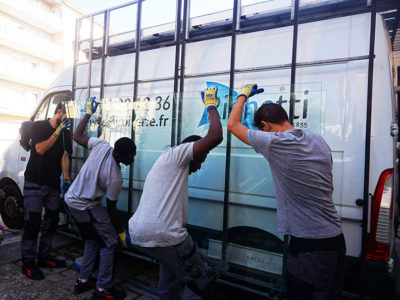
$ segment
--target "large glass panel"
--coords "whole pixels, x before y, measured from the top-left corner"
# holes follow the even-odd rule
[[[148,173],[159,156],[167,149],[171,146],[172,122],[172,108],[173,94],[172,90],[173,86],[172,82],[158,82],[151,85],[143,84],[139,85],[139,94],[138,99],[134,106],[135,112],[134,126],[135,134],[135,142],[138,150],[135,159],[133,179],[133,212],[135,211],[139,203],[145,180]]]
[[[100,104],[96,113],[90,120],[86,133],[90,136],[101,138],[109,142],[112,147],[116,140],[124,136],[131,137],[131,129],[133,128],[135,141],[137,148],[137,154],[135,158],[132,183],[133,190],[132,207],[134,212],[139,202],[144,182],[148,172],[160,154],[169,147],[171,143],[173,87],[173,81],[162,81],[149,84],[138,84],[139,95],[136,101],[132,100],[133,84],[108,87],[104,89],[104,99],[98,99]],[[123,177],[123,187],[117,205],[119,210],[128,212],[129,186],[129,166],[120,165]],[[76,95],[76,100],[72,109],[77,123],[83,116],[86,110],[86,90],[79,90]],[[76,175],[90,152],[77,144],[74,155],[75,159],[74,170]],[[98,96],[100,90],[92,88],[91,95]]]
[[[207,255],[212,240],[222,241],[223,204],[224,196],[225,170],[226,137],[224,141],[210,152],[207,157],[200,170],[194,173],[189,176],[189,192],[188,223],[187,228],[198,244],[202,252]],[[182,108],[180,112],[181,117],[178,121],[178,131],[182,140],[188,136],[193,135],[198,135],[203,137],[207,134],[209,127],[208,113],[202,101],[200,92],[207,86],[205,78],[197,78],[199,79],[188,80],[185,87],[191,91],[181,94]],[[221,99],[218,110],[222,117],[224,107],[223,100]],[[222,258],[217,255],[211,255],[208,257],[219,260]],[[226,131],[224,127],[224,136]]]
[[[261,155],[257,153],[249,146],[232,136],[231,151],[230,187],[229,192],[228,226],[227,230],[228,240],[226,258],[233,270],[240,270],[241,275],[247,277],[254,277],[257,271],[267,272],[277,275],[282,275],[284,247],[284,236],[277,231],[277,220],[275,190],[271,171],[267,160]],[[321,83],[296,84],[295,93],[295,100],[294,127],[313,131],[320,134],[322,129],[321,122],[324,111],[321,87]],[[246,103],[243,114],[242,123],[249,128],[257,130],[253,123],[255,111],[264,103],[278,103],[288,112],[289,110],[290,86],[285,79],[283,84],[271,85],[258,85],[264,89],[264,93],[253,96]],[[242,82],[247,80],[248,75],[238,75],[236,84],[237,88],[234,94],[235,101]],[[222,249],[222,243],[218,241],[212,241],[212,248],[216,253],[220,253]],[[260,73],[256,76],[263,77],[267,74]]]

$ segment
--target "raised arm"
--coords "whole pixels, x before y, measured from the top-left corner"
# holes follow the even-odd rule
[[[209,128],[206,136],[199,140],[194,143],[193,148],[193,155],[199,157],[207,154],[211,150],[221,143],[223,139],[222,130],[222,126],[220,121],[220,117],[216,109],[216,96],[218,88],[217,87],[213,88],[208,88],[201,94],[205,105],[207,108],[208,113],[210,122],[209,123]]]
[[[232,110],[228,120],[227,127],[228,131],[232,133],[244,143],[249,144],[247,137],[247,132],[249,129],[241,123],[242,114],[244,105],[248,97],[250,97],[258,93],[262,93],[265,89],[257,89],[257,84],[248,84],[243,86],[242,87],[241,92],[237,99],[237,100]]]
[[[60,135],[66,130],[70,130],[70,124],[68,120],[69,119],[64,118],[60,124],[54,132],[48,139],[41,142],[36,143],[35,145],[35,149],[38,155],[42,155],[48,151],[54,144],[57,140]]]
[[[87,148],[88,140],[89,140],[89,136],[85,135],[84,132],[90,118],[95,112],[99,103],[95,101],[95,97],[91,97],[86,100],[86,113],[77,126],[75,130],[73,135],[73,139],[80,145],[86,148]]]

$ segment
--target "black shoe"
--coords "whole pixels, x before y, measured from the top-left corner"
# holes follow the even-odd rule
[[[42,271],[38,267],[35,263],[26,263],[28,264],[23,264],[22,269],[22,274],[23,274],[29,278],[35,280],[40,280],[44,279],[44,275]]]
[[[102,291],[100,292],[97,287],[92,295],[92,300],[104,300],[102,299],[111,300],[121,300],[125,298],[126,296],[126,292],[123,290],[118,289],[114,288],[109,289],[105,289]]]
[[[39,258],[38,262],[38,266],[40,267],[49,268],[65,268],[66,266],[66,264],[64,260],[59,260],[49,255],[47,258]]]
[[[75,294],[79,294],[94,288],[96,287],[96,279],[92,278],[91,278],[85,282],[81,282],[78,278],[76,281],[74,287],[74,292]]]

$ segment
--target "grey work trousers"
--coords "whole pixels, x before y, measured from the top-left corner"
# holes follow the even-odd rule
[[[157,259],[160,263],[159,280],[158,287],[160,296],[159,300],[177,300],[180,296],[181,286],[185,284],[182,299],[207,299],[209,295],[209,289],[210,281],[207,275],[207,271],[205,263],[203,259],[196,249],[195,244],[189,234],[184,241],[178,245],[165,247],[145,247],[135,246],[139,250]]]
[[[50,253],[54,232],[56,231],[59,220],[60,201],[60,190],[56,188],[40,185],[31,182],[25,181],[24,186],[24,223],[22,231],[21,246],[20,245],[23,264],[31,263],[35,263],[36,258],[47,258]],[[42,208],[45,207],[45,214],[43,220],[43,225],[38,250],[38,235],[42,221]]]
[[[96,285],[100,288],[108,289],[112,287],[114,264],[114,253],[118,243],[117,233],[111,222],[109,215],[105,208],[100,205],[96,205],[95,207],[85,210],[79,210],[69,207],[70,213],[76,221],[82,236],[85,241],[83,261],[80,271],[79,279],[89,279],[92,275],[94,268],[97,255],[99,250],[100,255],[98,276]]]

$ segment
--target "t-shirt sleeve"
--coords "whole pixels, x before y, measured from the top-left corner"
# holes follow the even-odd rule
[[[193,146],[194,142],[190,142],[192,143],[185,143],[180,145],[173,148],[172,149],[173,156],[179,167],[183,167],[187,165],[192,159],[193,161]]]
[[[93,137],[90,137],[88,141],[88,148],[89,150],[93,150],[97,147],[101,146],[105,144],[109,145],[109,143],[102,139]]]
[[[106,198],[112,201],[117,201],[118,199],[119,194],[122,188],[122,181],[114,181],[110,183],[109,183],[106,188]]]
[[[50,136],[47,130],[44,129],[40,122],[35,122],[32,127],[31,132],[31,137],[32,145],[34,145],[43,141],[47,140]]]
[[[257,153],[259,153],[263,155],[267,155],[271,144],[273,135],[270,133],[258,130],[253,130],[251,129],[247,131],[247,138],[250,144]]]

